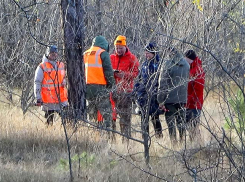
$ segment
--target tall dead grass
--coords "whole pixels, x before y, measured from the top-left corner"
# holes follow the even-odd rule
[[[151,159],[150,164],[151,168],[146,168],[144,161],[143,145],[139,143],[131,141],[128,143],[122,143],[120,136],[116,136],[116,141],[112,142],[107,140],[107,136],[96,130],[83,126],[80,127],[74,132],[72,128],[68,128],[68,136],[70,137],[72,164],[73,167],[74,181],[158,181],[162,179],[169,181],[193,181],[193,176],[189,175],[183,160],[183,151],[186,151],[186,147],[194,150],[188,160],[194,164],[204,160],[207,152],[200,153],[194,151],[198,145],[192,145],[187,141],[186,145],[180,145],[174,148],[171,145],[168,135],[167,127],[163,117],[160,117],[164,128],[163,135],[165,136],[161,139],[152,138],[150,152]],[[8,182],[19,181],[34,181],[45,182],[50,181],[54,182],[63,181],[69,181],[68,158],[66,142],[64,132],[58,115],[57,120],[52,127],[47,128],[44,122],[43,113],[36,108],[34,108],[24,116],[19,108],[0,103],[0,159],[0,181]],[[219,114],[219,107],[216,101],[211,96],[204,105],[206,117],[202,116],[203,125],[221,126],[224,119]],[[210,144],[212,136],[201,126],[201,131],[203,139],[203,145],[206,146]],[[133,125],[139,127],[140,121],[139,116],[133,116]],[[133,136],[141,140],[141,135],[133,132]],[[154,174],[156,176],[150,176],[147,172]],[[150,122],[151,131],[153,127]],[[117,126],[118,131],[120,126]]]

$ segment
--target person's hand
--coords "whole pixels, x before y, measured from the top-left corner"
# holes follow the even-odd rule
[[[62,88],[66,87],[66,81],[65,78],[61,84],[61,86]]]
[[[62,83],[61,86],[62,88],[66,87],[66,83]]]
[[[164,104],[159,104],[159,108],[165,112],[168,112],[170,110],[167,110]]]
[[[37,99],[35,105],[37,106],[41,106],[43,104],[42,99]]]
[[[114,71],[114,75],[119,78],[123,78],[124,76],[124,72],[120,71]]]

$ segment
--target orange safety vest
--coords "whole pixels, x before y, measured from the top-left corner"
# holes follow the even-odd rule
[[[107,83],[104,74],[103,70],[101,56],[100,58],[101,53],[105,51],[106,50],[99,48],[101,47],[91,47],[91,48],[84,52],[84,57],[85,68],[86,84],[93,84],[106,85]]]
[[[54,103],[56,104],[60,102],[64,102],[68,100],[67,95],[67,90],[62,84],[63,81],[65,77],[65,73],[64,64],[61,62],[57,62],[58,67],[56,71],[50,62],[45,62],[43,63],[41,63],[40,66],[42,68],[43,72],[43,78],[41,91],[42,101],[45,103]]]

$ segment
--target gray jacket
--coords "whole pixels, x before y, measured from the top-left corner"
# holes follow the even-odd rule
[[[166,104],[187,103],[187,92],[189,76],[189,71],[190,67],[188,63],[185,59],[181,54],[177,52],[171,58],[171,60],[166,61],[164,65],[162,65],[160,74],[159,79],[159,83],[158,90],[157,99],[160,104]]]
[[[40,64],[36,69],[35,73],[34,84],[34,93],[35,99],[42,99],[41,96],[41,90],[43,78],[44,76],[42,68],[41,69]],[[60,106],[64,106],[68,105],[68,102],[63,102],[59,104],[47,103],[42,105],[41,110],[47,111],[48,110],[60,110]],[[42,63],[47,62],[51,63],[53,65],[54,69],[57,69],[57,65],[55,61],[51,61],[47,59],[48,58],[44,55],[42,59]],[[62,83],[64,85],[66,85],[66,80],[64,79]]]

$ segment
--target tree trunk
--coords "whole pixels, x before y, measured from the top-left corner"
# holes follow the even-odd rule
[[[83,5],[82,0],[75,0],[71,1],[67,0],[63,0],[61,3],[62,18],[63,22],[64,40],[64,50],[65,58],[67,61],[67,71],[69,88],[68,92],[69,102],[71,108],[74,112],[75,118],[83,119],[85,116],[85,80],[83,56],[83,42],[84,38],[83,25]]]
[[[101,21],[102,17],[101,8],[101,0],[96,0],[96,5],[97,13],[96,17],[97,21],[97,24],[95,32],[99,35],[102,35],[102,25]]]

